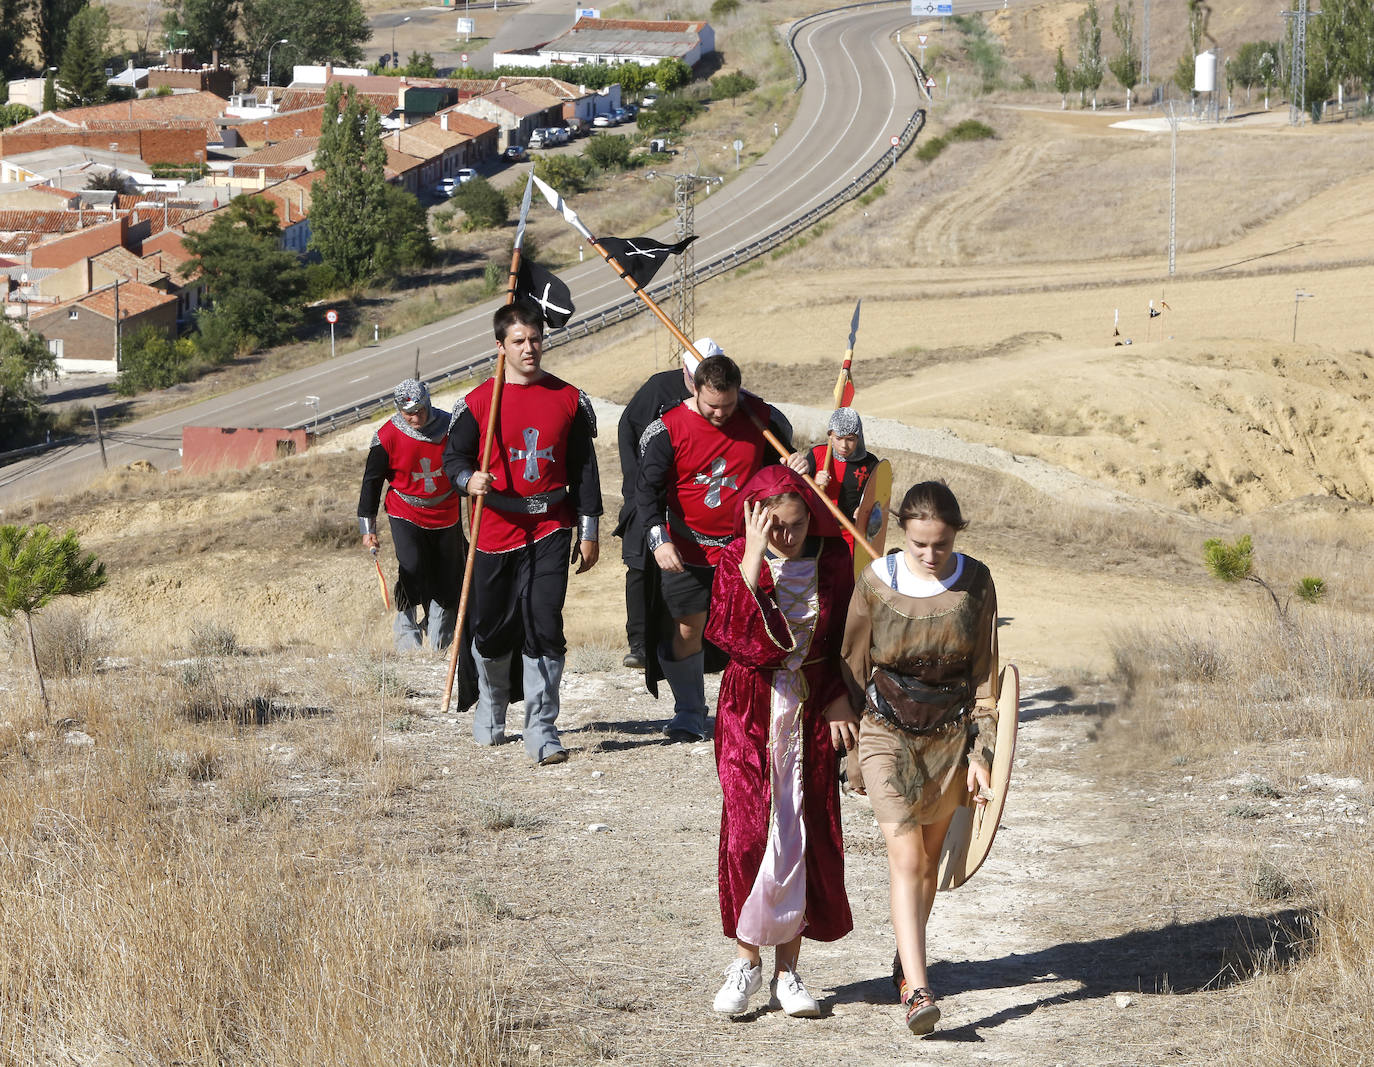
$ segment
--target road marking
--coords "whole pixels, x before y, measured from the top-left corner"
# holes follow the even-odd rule
[[[365,375],[360,377],[352,379],[346,384],[355,384],[359,382],[366,381],[371,375]]]
[[[292,401],[274,408],[274,410],[279,411],[296,405],[297,401]]]

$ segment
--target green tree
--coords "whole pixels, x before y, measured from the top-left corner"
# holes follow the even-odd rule
[[[631,146],[628,137],[606,134],[597,134],[589,139],[583,154],[594,166],[603,171],[623,170],[628,166]]]
[[[1268,42],[1260,41],[1252,41],[1242,45],[1228,65],[1229,76],[1246,92],[1246,103],[1250,102],[1252,90],[1256,86],[1262,84],[1261,61],[1268,48]]]
[[[287,45],[278,45],[272,53],[274,72],[299,63],[319,64],[326,63],[358,65],[364,60],[364,46],[371,40],[372,34],[359,0],[332,0],[328,4],[316,0],[243,0],[239,27],[245,50],[244,59],[254,83],[265,70],[267,52],[273,42],[286,38]]]
[[[29,107],[22,104],[6,104],[0,107],[0,129],[15,125],[35,116],[35,112]]]
[[[451,201],[464,212],[466,219],[464,228],[468,230],[494,227],[504,225],[508,218],[508,207],[505,196],[479,175],[471,181],[461,184],[455,192]]]
[[[1074,87],[1080,91],[1080,106],[1085,103],[1086,93],[1091,92],[1093,109],[1096,110],[1096,92],[1103,80],[1104,66],[1101,49],[1101,29],[1098,11],[1095,0],[1089,0],[1087,8],[1077,19],[1077,50],[1078,60],[1073,72]]]
[[[196,267],[205,276],[213,308],[198,315],[201,350],[216,360],[228,358],[236,349],[275,344],[289,337],[301,317],[304,273],[295,255],[280,248],[280,228],[275,208],[265,199],[245,195],[237,197],[202,233],[187,233],[183,239]]]
[[[28,0],[0,0],[0,78],[7,80],[24,76],[28,71],[23,48],[29,30]]]
[[[40,68],[58,66],[65,49],[68,30],[77,13],[88,6],[89,0],[32,0],[30,25],[37,48]]]
[[[711,81],[712,100],[730,99],[733,103],[737,97],[753,91],[757,86],[756,80],[742,72],[732,72],[718,76]]]
[[[58,85],[68,105],[83,106],[101,102],[106,98],[105,58],[108,53],[110,32],[109,13],[104,7],[86,7],[77,13],[69,27],[62,61],[58,74]]]
[[[222,60],[237,58],[243,51],[236,29],[239,13],[239,0],[175,0],[164,19],[164,31],[170,47],[188,48],[208,62],[216,49]]]
[[[589,161],[580,156],[564,154],[557,155],[542,155],[537,158],[534,165],[534,172],[539,178],[564,195],[569,195],[585,191],[590,185],[592,170]]]
[[[55,112],[59,107],[56,86],[52,71],[48,71],[45,75],[42,106],[44,112]]]
[[[193,377],[197,358],[197,348],[190,338],[170,339],[162,329],[149,325],[141,328],[131,337],[123,341],[119,372],[113,387],[118,395],[131,396],[149,390],[166,388]]]
[[[1142,69],[1141,61],[1137,54],[1137,46],[1135,40],[1135,18],[1133,0],[1128,0],[1124,11],[1119,3],[1113,8],[1112,29],[1121,46],[1121,50],[1107,63],[1111,73],[1127,92],[1127,110],[1130,110],[1133,90],[1140,80]]]
[[[683,126],[701,111],[701,105],[679,97],[668,97],[664,96],[651,108],[640,109],[635,122],[641,131],[651,135],[665,134],[675,136],[679,134]]]
[[[58,539],[45,524],[32,527],[0,525],[0,618],[11,619],[18,614],[24,615],[32,663],[45,709],[50,716],[52,711],[39,664],[32,617],[57,597],[88,595],[106,584],[105,568],[92,553],[83,553],[75,533],[70,532]]]
[[[433,262],[435,255],[434,245],[429,233],[426,209],[413,194],[393,184],[388,183],[383,186],[384,197],[383,216],[383,238],[377,246],[374,269],[377,277],[386,277],[408,269],[428,266]]]
[[[645,67],[633,62],[621,63],[615,68],[616,74],[615,80],[620,84],[624,94],[633,97],[640,95],[652,78],[653,68]]]
[[[0,447],[15,447],[24,441],[41,420],[42,385],[56,374],[56,362],[42,336],[0,320]]]
[[[1061,93],[1061,109],[1067,109],[1067,95],[1073,87],[1071,72],[1066,63],[1062,46],[1058,50],[1056,62],[1054,69],[1054,82],[1056,90]]]
[[[1287,622],[1289,602],[1293,596],[1306,603],[1316,603],[1324,597],[1326,590],[1324,579],[1305,576],[1296,583],[1289,596],[1281,602],[1272,586],[1255,571],[1254,548],[1249,534],[1240,537],[1232,544],[1216,538],[1207,540],[1203,545],[1204,564],[1209,573],[1218,580],[1228,583],[1247,581],[1257,584],[1269,595],[1280,622]]]
[[[651,68],[653,75],[652,79],[657,85],[660,91],[666,93],[673,93],[690,83],[692,79],[692,70],[685,62],[676,58],[668,57],[661,60]]]
[[[710,9],[710,15],[713,20],[720,20],[735,13],[739,8],[739,0],[713,0]]]
[[[311,246],[348,286],[378,278],[389,255],[383,244],[401,237],[387,231],[386,155],[381,139],[380,119],[375,110],[361,102],[351,85],[345,91],[335,82],[327,91],[324,108],[325,118],[314,164],[325,173],[312,187]]]

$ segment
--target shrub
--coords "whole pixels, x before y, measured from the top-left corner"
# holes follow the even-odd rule
[[[741,72],[724,73],[711,81],[711,91],[712,99],[728,99],[733,101],[739,96],[753,91],[757,86],[757,81],[748,75]]]
[[[534,171],[538,177],[563,194],[571,194],[585,191],[590,185],[592,174],[592,165],[590,161],[580,156],[568,155],[540,156],[535,162]],[[516,183],[513,187],[523,194],[523,185]],[[592,139],[592,145],[605,138],[598,137]]]
[[[675,97],[662,97],[654,107],[643,109],[639,112],[636,121],[640,130],[651,135],[665,134],[674,135],[679,134],[683,126],[702,110],[702,105],[693,101]]]
[[[451,201],[465,213],[464,229],[469,230],[498,227],[505,224],[508,219],[508,209],[505,197],[484,178],[479,176],[459,186]]]
[[[602,134],[591,138],[585,150],[585,157],[601,171],[622,170],[628,166],[631,146],[628,137]]]
[[[197,354],[196,345],[188,338],[171,339],[157,327],[145,326],[123,343],[119,374],[114,384],[116,393],[126,396],[153,389],[165,388],[186,380],[193,375]]]

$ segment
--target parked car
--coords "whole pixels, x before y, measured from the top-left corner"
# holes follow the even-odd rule
[[[629,121],[631,114],[625,107],[616,107],[613,113],[616,125]]]
[[[434,191],[438,195],[445,198],[452,196],[459,182],[456,176],[442,178],[437,184]]]
[[[606,128],[614,126],[616,124],[613,116],[604,114],[595,116],[593,120],[593,126],[597,128]]]
[[[548,143],[552,145],[561,145],[569,143],[571,139],[570,131],[565,127],[551,127],[546,130]]]
[[[639,106],[633,103],[629,103],[624,106],[624,108],[629,118],[635,118],[637,115],[639,110]]]
[[[584,135],[589,131],[590,125],[585,119],[574,117],[567,120],[567,129],[571,137],[578,137]]]
[[[536,128],[531,134],[528,144],[529,150],[537,150],[546,147],[548,143],[548,130],[544,128]]]
[[[460,168],[455,175],[458,184],[464,184],[474,179],[477,175],[476,169],[470,168]]]
[[[646,93],[641,100],[641,106],[645,108],[653,108],[658,102],[659,98],[657,94],[651,93]]]
[[[504,158],[509,161],[521,161],[527,158],[527,152],[525,147],[517,144],[511,144],[503,153]]]

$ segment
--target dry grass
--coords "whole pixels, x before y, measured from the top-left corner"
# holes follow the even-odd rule
[[[1298,605],[1284,625],[1271,610],[1221,625],[1177,624],[1124,631],[1116,641],[1117,678],[1125,688],[1135,751],[1182,760],[1223,777],[1237,755],[1289,752],[1278,787],[1265,777],[1250,776],[1223,809],[1226,818],[1263,825],[1292,783],[1311,773],[1355,778],[1366,784],[1374,779],[1374,645],[1365,616]],[[1374,1043],[1374,871],[1366,834],[1353,826],[1342,848],[1332,841],[1315,864],[1259,862],[1252,875],[1251,896],[1261,906],[1294,899],[1309,900],[1313,915],[1310,945],[1295,965],[1267,970],[1241,992],[1255,1038],[1241,1059],[1254,1065],[1368,1063]]]
[[[311,724],[310,744],[321,748],[333,782],[327,792],[312,784],[312,758],[292,760],[297,744],[288,728],[269,744],[261,732],[217,720],[191,726],[181,718],[176,693],[191,688],[160,669],[122,671],[94,685],[80,679],[55,683],[54,700],[94,743],[78,744],[43,724],[33,701],[12,709],[0,729],[0,911],[0,1061],[15,1063],[117,1052],[133,1063],[371,1064],[388,1060],[418,1064],[503,1062],[509,1050],[503,977],[462,932],[467,922],[432,897],[420,862],[370,829],[419,782],[418,768],[389,754],[379,759],[375,704],[355,705]]]

